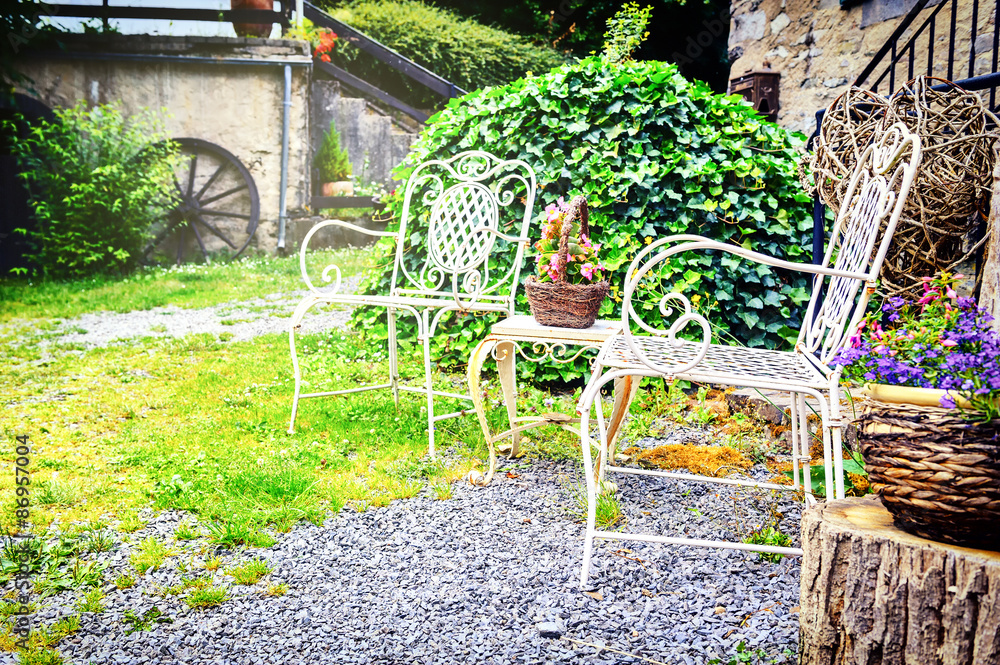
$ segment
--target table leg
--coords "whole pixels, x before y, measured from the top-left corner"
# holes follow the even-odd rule
[[[640,384],[640,377],[624,376],[614,380],[614,404],[608,428],[608,443],[610,463],[614,464],[614,452],[621,425]]]
[[[482,399],[482,391],[480,387],[480,376],[485,359],[490,356],[496,345],[496,341],[487,337],[476,346],[470,356],[467,371],[467,379],[471,398],[489,450],[489,468],[482,484],[488,484],[494,475],[497,462],[493,438],[490,432]]]
[[[516,428],[516,406],[517,392],[515,368],[516,346],[512,341],[499,341],[496,345],[497,368],[502,389],[509,422],[511,429]],[[518,457],[519,452],[519,443],[521,436],[520,432],[513,432],[512,437],[510,458]]]

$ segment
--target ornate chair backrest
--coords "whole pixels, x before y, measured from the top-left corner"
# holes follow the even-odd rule
[[[850,275],[828,277],[824,280],[816,279],[813,292],[796,347],[826,367],[837,351],[844,347],[863,316],[904,206],[921,158],[920,139],[899,122],[891,126],[866,149],[853,174],[831,233],[823,265]],[[866,287],[859,298],[858,293],[862,286]]]
[[[853,174],[842,206],[837,216],[823,266],[836,274],[814,279],[814,288],[796,346],[820,370],[827,368],[834,354],[846,344],[863,315],[902,211],[921,156],[920,140],[898,122],[883,133],[864,153]],[[679,235],[664,238],[641,251],[629,267],[623,291],[623,309],[624,339],[634,355],[650,368],[670,376],[693,370],[707,354],[711,338],[710,324],[682,293],[660,291],[658,270],[669,257],[688,250],[725,250],[753,259],[752,252],[697,236]],[[640,338],[644,335],[667,337],[675,348],[666,353],[656,345],[645,347]],[[776,259],[764,260],[758,256],[757,260],[779,267],[795,269],[796,264]],[[691,333],[687,332],[685,341],[678,336],[689,326],[688,331],[700,329],[701,343],[690,343]],[[858,293],[865,284],[868,288],[858,298]],[[649,283],[655,288],[643,290]]]
[[[509,314],[513,313],[515,295],[536,193],[536,177],[528,164],[518,160],[503,160],[483,151],[467,151],[446,160],[430,160],[418,166],[411,174],[406,184],[392,283],[394,296],[452,297],[460,309],[474,308],[481,303],[503,304]],[[505,253],[503,260],[495,258]]]

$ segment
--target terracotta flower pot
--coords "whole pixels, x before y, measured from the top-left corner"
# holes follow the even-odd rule
[[[337,181],[335,182],[330,182],[322,183],[321,188],[321,195],[325,197],[342,196],[353,196],[353,185],[352,181]]]
[[[239,23],[234,22],[233,26],[237,36],[244,37],[268,37],[272,30],[273,24],[269,23],[265,24]],[[231,9],[235,10],[248,9],[254,9],[273,10],[274,5],[273,0],[231,0]]]

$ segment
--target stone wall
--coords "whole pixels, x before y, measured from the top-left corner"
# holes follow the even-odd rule
[[[781,73],[778,124],[809,135],[815,130],[815,111],[825,108],[854,81],[897,27],[915,0],[868,0],[847,10],[841,9],[838,0],[733,0],[729,42],[731,69],[730,78],[738,77],[750,70],[769,68]],[[995,7],[985,3],[980,8],[976,32],[974,74],[991,72],[993,26],[995,21]],[[956,59],[964,68],[952,72],[955,80],[967,77],[970,48],[972,0],[960,0],[956,23],[964,28],[958,31],[955,47]],[[947,42],[946,29],[951,7],[942,10],[947,21],[938,20],[935,39],[933,75],[946,77]],[[917,41],[915,74],[926,73],[927,33]],[[933,9],[936,2],[931,1],[905,35],[903,43]],[[908,73],[904,65],[897,72],[895,86],[905,82]],[[883,94],[890,92],[886,81],[878,90]]]
[[[20,67],[34,82],[25,92],[52,107],[73,105],[80,99],[92,104],[119,102],[127,113],[143,108],[164,109],[169,136],[199,138],[218,144],[233,154],[252,172],[260,197],[260,225],[254,243],[259,249],[273,253],[276,248],[280,190],[282,116],[285,62],[292,64],[287,203],[288,212],[305,207],[309,201],[311,59],[305,43],[295,41],[239,38],[91,35],[70,35],[63,38],[66,52],[42,51],[27,54]],[[236,58],[261,64],[227,64],[211,61],[215,58]]]
[[[132,35],[66,35],[64,52],[44,50],[29,52],[19,66],[34,82],[21,91],[51,107],[67,107],[83,100],[90,104],[119,103],[127,114],[143,108],[162,109],[169,136],[197,138],[216,144],[234,154],[251,172],[260,196],[260,223],[251,247],[270,253],[277,252],[280,200],[282,111],[284,87],[284,65],[290,62],[292,75],[286,202],[287,216],[286,251],[294,251],[308,219],[312,181],[312,158],[333,119],[348,151],[356,178],[389,184],[391,171],[404,158],[422,126],[383,112],[365,100],[346,96],[337,82],[313,78],[312,61],[305,43],[283,40],[207,37],[179,37]],[[365,239],[330,236],[331,242],[359,242]],[[220,63],[221,58],[247,61],[236,64]]]

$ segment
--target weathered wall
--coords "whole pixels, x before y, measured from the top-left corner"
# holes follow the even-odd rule
[[[825,108],[852,83],[891,35],[915,0],[871,0],[847,10],[840,9],[839,0],[734,0],[731,7],[731,26],[729,39],[731,78],[768,66],[781,73],[778,125],[809,134],[815,129],[815,111]],[[976,44],[976,74],[991,71],[992,41],[995,8],[987,4],[980,8]],[[967,77],[970,46],[972,0],[960,0],[957,24],[965,27],[956,35],[956,60],[964,64],[964,69],[954,72],[953,79]],[[935,35],[934,74],[945,78],[947,71],[942,65],[947,59],[946,21],[939,21]],[[917,73],[926,73],[927,37],[917,41]],[[933,9],[931,2],[910,29],[916,29]],[[896,77],[896,88],[907,78],[904,67]],[[879,92],[888,93],[888,85],[884,83]],[[950,7],[942,12],[950,20]]]
[[[70,106],[83,99],[92,104],[119,102],[128,113],[144,107],[167,110],[165,121],[170,136],[202,138],[225,148],[241,160],[253,176],[260,195],[261,222],[254,245],[267,252],[275,252],[279,211],[284,63],[292,63],[287,206],[289,211],[306,206],[309,198],[311,61],[305,43],[281,40],[188,37],[77,35],[66,38],[66,53],[38,52],[26,56],[20,68],[34,80],[33,91],[25,91],[50,106]],[[197,60],[208,57],[240,58],[268,63],[257,65],[233,65]],[[161,56],[179,56],[180,60],[164,60]]]

